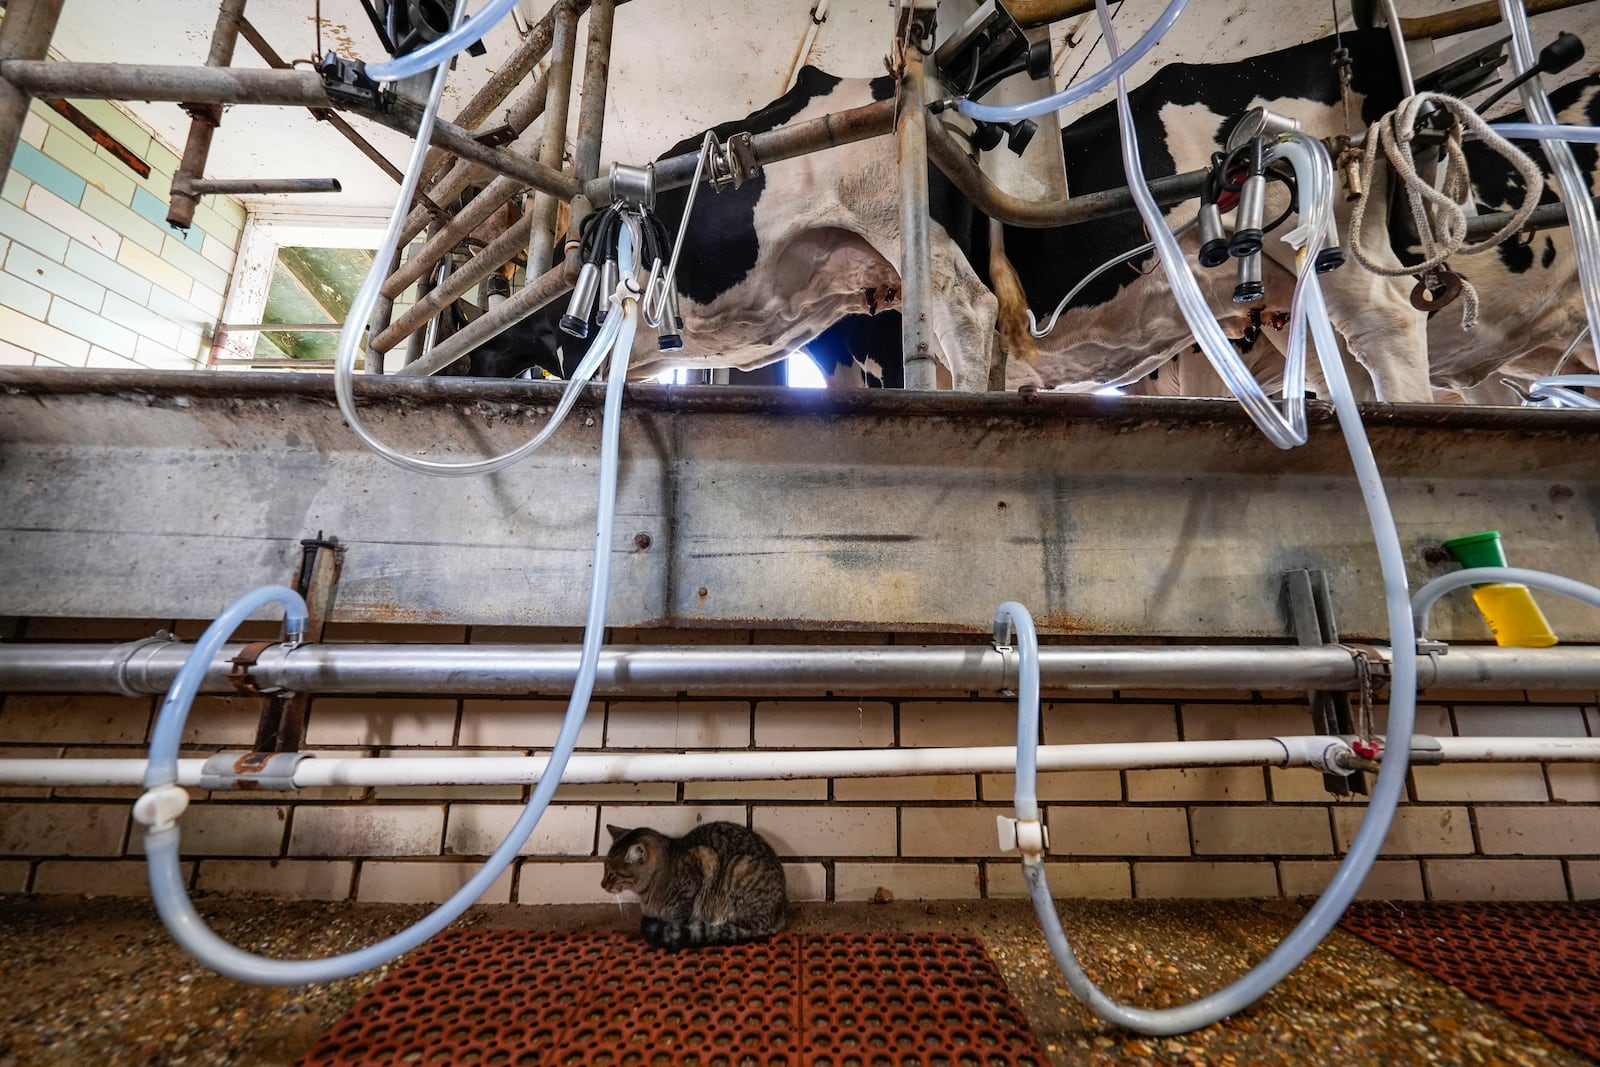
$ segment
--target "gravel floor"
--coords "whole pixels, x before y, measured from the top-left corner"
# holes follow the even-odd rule
[[[1066,992],[1025,902],[966,903],[797,906],[792,927],[799,932],[949,930],[982,938],[1057,1064],[1329,1064],[1383,1067],[1417,1063],[1506,1065],[1594,1063],[1351,936],[1338,931],[1309,962],[1249,1012],[1198,1032],[1171,1039],[1144,1039],[1098,1023]],[[172,944],[147,903],[124,899],[0,897],[0,961],[9,983],[0,1006],[0,1065],[290,1065],[324,1028],[380,978],[376,974],[311,988],[285,989],[247,986],[210,974]],[[1063,922],[1093,976],[1115,996],[1152,1006],[1176,1004],[1226,983],[1271,948],[1302,912],[1287,902],[1070,902]],[[420,907],[212,899],[197,904],[224,937],[252,950],[274,955],[325,955],[353,948],[399,929],[424,913]],[[467,925],[548,928],[636,928],[636,911],[604,906],[538,908],[497,906],[475,909],[462,922]]]

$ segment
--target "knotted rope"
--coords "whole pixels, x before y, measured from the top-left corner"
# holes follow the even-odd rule
[[[1464,101],[1447,95],[1425,91],[1405,99],[1394,111],[1374,122],[1368,130],[1362,163],[1363,191],[1353,208],[1350,226],[1352,251],[1362,267],[1378,275],[1393,277],[1422,274],[1438,269],[1453,255],[1474,255],[1490,251],[1522,229],[1540,199],[1545,185],[1543,173],[1533,159],[1498,134]],[[1476,244],[1466,245],[1467,217],[1463,207],[1471,193],[1470,176],[1461,143],[1465,130],[1472,133],[1511,164],[1523,181],[1524,200],[1509,222],[1489,238]],[[1403,185],[1425,258],[1420,265],[1394,268],[1376,263],[1363,245],[1362,229],[1366,208],[1373,191],[1378,149],[1381,144],[1386,162]],[[1447,159],[1442,189],[1436,189],[1418,174],[1413,149],[1419,120],[1429,102],[1448,111],[1453,119],[1444,144]],[[1476,290],[1466,278],[1459,276],[1463,298],[1462,329],[1471,329],[1477,323],[1478,301]]]

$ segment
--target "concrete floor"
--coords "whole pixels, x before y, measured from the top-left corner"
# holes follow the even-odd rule
[[[1337,931],[1314,957],[1269,996],[1241,1015],[1180,1038],[1147,1039],[1095,1021],[1067,992],[1025,902],[977,902],[796,905],[791,928],[798,932],[943,930],[981,937],[1056,1064],[1332,1064],[1382,1067],[1418,1063],[1508,1065],[1594,1063],[1348,934]],[[171,943],[147,902],[126,899],[0,897],[0,959],[10,982],[0,1004],[0,1065],[289,1065],[381,975],[369,975],[316,987],[289,989],[246,986],[208,972]],[[1155,1007],[1178,1003],[1221,986],[1264,955],[1301,915],[1299,906],[1281,901],[1071,901],[1062,908],[1064,925],[1092,975],[1115,996]],[[399,929],[425,912],[420,907],[209,898],[197,905],[225,938],[269,956],[319,956],[349,950]],[[489,907],[473,909],[462,925],[554,929],[636,929],[636,907]]]

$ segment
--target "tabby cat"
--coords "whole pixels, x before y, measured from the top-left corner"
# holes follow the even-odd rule
[[[755,832],[730,822],[709,822],[676,839],[648,828],[628,829],[607,825],[613,841],[606,859],[602,888],[611,894],[630,890],[641,899],[643,910],[641,933],[651,945],[672,949],[696,945],[736,943],[766,938],[786,928],[787,909],[784,871],[773,848]]]

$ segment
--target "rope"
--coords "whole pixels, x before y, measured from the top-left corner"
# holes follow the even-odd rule
[[[1453,255],[1474,255],[1490,251],[1522,229],[1541,197],[1545,183],[1540,167],[1526,154],[1498,134],[1465,102],[1444,94],[1425,92],[1407,98],[1392,112],[1372,124],[1368,131],[1362,163],[1363,192],[1353,208],[1350,226],[1352,250],[1359,263],[1369,271],[1384,276],[1424,275],[1441,267]],[[1523,179],[1524,200],[1509,222],[1488,239],[1473,245],[1465,244],[1467,219],[1463,206],[1472,190],[1461,140],[1467,130],[1507,160]],[[1392,268],[1378,264],[1363,247],[1363,218],[1372,192],[1379,145],[1389,165],[1403,185],[1426,259],[1420,265]],[[1454,117],[1444,145],[1447,159],[1442,189],[1436,189],[1418,174],[1412,146],[1423,111],[1430,103],[1446,109]],[[1477,323],[1478,301],[1476,290],[1467,279],[1458,275],[1463,296],[1462,329],[1471,329]]]

